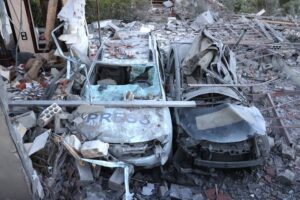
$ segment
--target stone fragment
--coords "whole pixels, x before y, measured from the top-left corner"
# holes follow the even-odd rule
[[[173,7],[173,3],[170,1],[164,1],[163,4],[165,7],[169,8]]]
[[[47,142],[49,135],[49,134],[51,130],[47,130],[47,131],[36,137],[28,153],[29,157],[30,156],[35,153],[39,151],[44,148]]]
[[[14,117],[13,120],[14,120],[20,123],[26,128],[28,129],[33,127],[36,126],[36,121],[37,121],[35,113],[32,111],[30,111]]]
[[[50,72],[53,77],[57,77],[58,76],[60,72],[55,68],[51,68],[51,72]]]
[[[146,196],[151,196],[153,193],[155,188],[154,184],[150,183],[146,183],[148,184],[142,188],[142,194]]]
[[[116,191],[121,190],[123,188],[124,180],[124,172],[123,168],[117,168],[109,179],[109,188]]]
[[[6,68],[4,66],[0,65],[0,75],[6,79],[6,80],[11,81],[15,76],[15,70],[12,68],[14,67]]]
[[[209,10],[199,15],[194,21],[191,25],[191,28],[196,31],[198,31],[204,26],[209,24],[213,24],[215,21],[213,16]]]
[[[29,151],[33,143],[24,143],[24,147],[27,153],[29,153]]]
[[[88,141],[82,144],[81,149],[81,154],[86,158],[94,158],[104,156],[106,156],[108,153],[109,144],[107,143],[105,143],[99,140],[96,140],[92,141]]]
[[[273,148],[275,146],[275,142],[273,137],[268,136],[268,140],[269,142],[270,148]]]
[[[78,151],[79,152],[81,147],[81,143],[79,139],[74,135],[68,135],[70,136],[66,136],[64,139],[64,141],[74,149]]]
[[[288,185],[292,185],[294,183],[295,177],[295,173],[288,169],[287,169],[284,171],[279,173],[277,177],[277,180],[282,183]]]
[[[27,129],[24,125],[20,123],[16,123],[15,126],[16,130],[20,135],[22,139],[23,137],[27,131]]]
[[[170,197],[174,198],[179,199],[191,200],[193,198],[193,194],[192,189],[188,187],[175,184],[171,184],[170,193]]]
[[[282,150],[282,155],[284,158],[291,159],[291,160],[295,158],[295,150],[291,147],[290,147],[284,143],[281,144]]]
[[[195,200],[205,200],[205,199],[201,193],[197,193],[199,194],[195,194],[192,199]]]
[[[124,180],[124,169],[122,168],[117,168],[109,179],[109,180],[108,184],[110,189],[117,191],[123,190],[124,186],[123,188]],[[130,167],[129,170],[129,175],[131,176],[134,172],[134,168],[132,167]]]
[[[166,195],[168,191],[168,187],[164,186],[160,186],[159,189],[160,198],[161,197],[165,197],[165,195]]]
[[[90,165],[86,163],[81,163],[78,161],[76,161],[76,166],[79,176],[81,182],[84,183],[89,183],[94,181],[93,175],[91,169]]]

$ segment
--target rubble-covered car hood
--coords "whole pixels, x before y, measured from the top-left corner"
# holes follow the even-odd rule
[[[180,125],[187,134],[194,139],[199,140],[203,140],[220,143],[237,142],[243,141],[255,135],[265,135],[266,130],[265,121],[262,115],[259,110],[255,107],[248,107],[240,105],[230,104],[222,104],[215,107],[199,108],[183,108],[177,109],[179,121]]]
[[[84,114],[80,117],[84,120],[77,124],[78,130],[89,139],[97,138],[104,142],[111,143],[135,143],[146,142],[154,140],[158,140],[163,143],[166,143],[171,138],[172,132],[172,126],[170,113],[168,108],[106,108],[103,112],[99,113],[88,114]]]

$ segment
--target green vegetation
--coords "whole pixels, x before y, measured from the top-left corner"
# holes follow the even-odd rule
[[[295,15],[300,14],[300,1],[298,0],[221,0],[221,1],[228,9],[237,13],[241,12],[242,13],[253,13],[257,12],[262,9],[266,9],[267,13],[267,14],[272,15]]]
[[[121,19],[127,21],[129,21],[134,20],[139,18],[141,14],[141,12],[145,14],[150,7],[150,1],[148,0],[99,0],[100,10],[100,18],[101,20],[106,19]],[[86,15],[87,21],[88,23],[97,20],[97,5],[96,0],[87,0],[86,3]]]

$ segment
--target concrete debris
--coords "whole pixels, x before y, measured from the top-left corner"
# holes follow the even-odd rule
[[[191,200],[193,197],[193,193],[191,188],[184,186],[175,184],[171,184],[170,191],[170,197],[178,199],[182,199]]]
[[[23,138],[23,137],[27,131],[27,128],[21,123],[18,123],[14,124],[14,126],[15,127],[17,132],[19,133],[22,138]]]
[[[169,8],[173,7],[173,5],[172,1],[164,1],[163,4],[165,7]]]
[[[38,125],[41,127],[43,127],[47,125],[54,119],[56,115],[62,112],[62,108],[55,103],[45,109],[40,115],[38,119]]]
[[[24,147],[27,153],[29,153],[30,148],[31,148],[33,143],[24,143]]]
[[[205,26],[209,24],[213,24],[215,21],[213,16],[211,12],[209,10],[199,15],[194,21],[191,25],[191,28],[196,31],[198,31],[204,27]]]
[[[159,187],[159,193],[160,197],[165,197],[168,193],[169,190],[168,187],[167,187],[163,185]]]
[[[106,156],[108,155],[108,151],[109,145],[110,144],[102,142],[99,140],[95,140],[93,141],[88,141],[83,143],[81,147],[80,151],[83,156],[83,157],[88,158],[95,158],[99,157]]]
[[[15,76],[14,67],[12,66],[8,68],[3,67],[5,66],[0,65],[0,75],[6,79],[6,80],[11,81]]]
[[[284,143],[281,144],[282,152],[282,156],[285,158],[293,160],[295,157],[295,149],[294,151],[293,147],[290,147]]]
[[[275,144],[274,138],[273,138],[269,136],[268,135],[268,139],[270,147],[271,148],[272,148],[276,145]]]
[[[113,173],[109,179],[109,188],[116,191],[121,190],[123,188],[124,180],[124,170],[121,168],[117,168]]]
[[[295,162],[296,168],[300,169],[300,157],[296,157]]]
[[[232,15],[214,12],[211,5],[221,5],[215,0],[179,1],[164,1],[162,6],[151,10],[150,22],[135,21],[127,23],[120,20],[105,20],[91,23],[86,27],[83,0],[67,1],[58,17],[65,22],[63,35],[58,38],[66,43],[71,53],[68,61],[55,58],[46,60],[36,56],[20,63],[0,66],[0,74],[5,80],[5,85],[8,93],[9,113],[13,129],[21,138],[18,142],[30,157],[34,169],[33,186],[41,199],[119,199],[125,193],[125,199],[189,199],[193,200],[268,199],[299,199],[300,147],[298,130],[300,122],[299,107],[299,73],[300,56],[299,45],[300,39],[299,18],[265,16],[265,9],[256,14]],[[198,88],[205,89],[204,82],[198,77],[205,76],[206,80],[205,84],[218,84],[226,75],[228,84],[239,84],[240,87],[230,86],[234,92],[228,102],[232,102],[234,98],[239,98],[243,106],[255,105],[265,118],[264,130],[268,135],[264,144],[270,145],[271,151],[262,168],[241,169],[228,171],[198,168],[190,158],[191,154],[212,159],[208,151],[222,158],[224,151],[234,157],[248,157],[251,150],[248,143],[242,143],[233,147],[225,144],[213,145],[200,144],[204,151],[199,151],[199,143],[190,139],[180,140],[180,145],[171,148],[175,153],[179,146],[187,145],[191,150],[188,154],[178,155],[187,159],[183,167],[178,167],[174,161],[160,168],[155,165],[140,170],[134,175],[133,165],[142,166],[153,158],[162,157],[160,164],[164,164],[168,157],[165,150],[167,141],[172,143],[172,138],[154,137],[161,129],[171,129],[172,122],[165,123],[168,115],[156,108],[112,108],[108,106],[97,106],[97,101],[110,103],[117,99],[127,104],[148,100],[161,102],[164,91],[157,89],[164,88],[168,99],[173,91],[176,82],[167,69],[161,70],[160,75],[169,81],[162,81],[163,85],[154,85],[160,81],[153,76],[153,65],[157,60],[162,67],[173,64],[167,60],[173,53],[178,54],[191,51],[188,47],[178,52],[170,52],[171,47],[179,43],[190,44],[204,27],[211,37],[230,48],[229,56],[223,48],[217,49],[230,58],[220,60],[212,56],[205,57],[212,61],[212,65],[205,65],[205,74],[198,66],[205,64],[205,59],[195,62],[194,68],[184,77],[183,86],[194,92]],[[196,99],[198,103],[209,96],[194,93],[193,97],[183,96],[184,100]],[[229,74],[224,73],[224,67],[232,63],[237,67],[232,67]],[[218,103],[223,102],[224,95],[212,94]],[[179,140],[183,130],[173,131],[173,136]],[[199,15],[201,5],[210,10]],[[210,125],[204,117],[200,128]],[[265,97],[267,92],[272,97],[273,105]],[[104,47],[98,58],[95,57],[100,47]],[[289,145],[284,139],[289,140],[283,135],[289,135],[291,139]],[[140,131],[125,131],[129,127],[135,130],[140,127]],[[106,70],[108,64],[114,66],[112,70]],[[89,64],[102,58],[101,63]],[[30,100],[38,100],[36,105],[31,104]],[[184,58],[179,57],[176,61],[183,62]],[[207,45],[206,40],[201,40],[203,46]],[[101,32],[101,41],[98,34],[99,27]],[[240,90],[246,95],[238,96]],[[268,152],[266,147],[260,154]],[[129,191],[135,191],[133,198]],[[216,52],[216,47],[209,50]],[[61,101],[58,106],[54,101]],[[57,37],[62,30],[55,33]],[[222,86],[221,93],[226,90]],[[62,58],[65,54],[58,53]],[[233,148],[238,151],[229,151]]]
[[[193,200],[205,200],[204,196],[200,193],[196,194],[195,194],[192,199]]]
[[[104,21],[100,21],[100,28],[102,29],[106,29],[111,28],[115,31],[113,32],[117,32],[121,29],[115,24],[117,24],[120,22],[115,22],[112,20],[102,20]],[[92,25],[94,29],[99,29],[98,26],[98,22],[96,21],[97,22],[93,22]]]
[[[115,191],[119,191],[123,190],[124,186],[124,169],[120,168],[117,168],[110,177],[108,182],[109,188]],[[129,176],[132,176],[134,172],[134,168],[129,168]]]
[[[146,196],[151,196],[154,192],[155,187],[154,184],[148,183],[147,184],[147,185],[142,188],[142,194]]]
[[[40,135],[36,137],[28,153],[29,157],[30,156],[44,148],[48,140],[49,135],[51,131],[52,130],[48,130],[46,131]]]
[[[290,170],[288,169],[285,170],[277,175],[277,180],[282,183],[287,185],[291,185],[294,184],[295,178],[296,178],[296,174]]]
[[[25,113],[14,117],[13,120],[17,121],[18,123],[23,125],[25,128],[29,129],[35,126],[36,126],[37,122],[36,116],[34,112],[32,111],[30,111]]]
[[[78,161],[76,161],[76,165],[78,172],[80,180],[81,183],[86,184],[90,183],[94,181],[94,179],[91,169],[90,165],[86,163],[81,163]]]
[[[77,137],[76,135],[68,135],[70,136],[66,136],[64,139],[64,143],[65,142],[69,145],[74,149],[79,152],[80,152],[81,146],[81,142]]]

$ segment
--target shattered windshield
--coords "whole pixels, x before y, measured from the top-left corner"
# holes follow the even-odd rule
[[[155,66],[147,65],[133,65],[125,67],[123,66],[109,66],[97,65],[94,70],[90,78],[90,87],[87,83],[84,94],[86,98],[90,97],[92,101],[131,100],[134,99],[159,99],[161,96],[161,89],[157,71]]]

